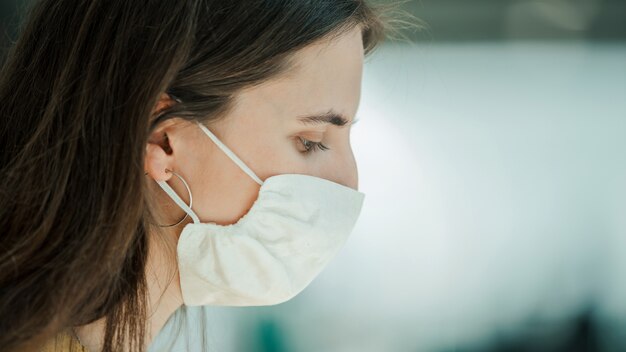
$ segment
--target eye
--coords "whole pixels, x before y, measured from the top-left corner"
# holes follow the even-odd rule
[[[305,150],[301,152],[307,154],[316,151],[323,151],[331,149],[320,142],[315,142],[305,139],[301,137],[298,137],[299,140],[304,147],[306,149]]]

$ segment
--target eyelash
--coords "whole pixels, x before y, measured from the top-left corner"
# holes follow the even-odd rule
[[[305,151],[301,153],[307,154],[311,153],[315,151],[323,151],[331,149],[320,142],[316,142],[310,141],[301,137],[298,137],[300,141],[305,148]]]

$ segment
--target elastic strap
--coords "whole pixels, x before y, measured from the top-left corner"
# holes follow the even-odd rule
[[[236,156],[234,152],[225,145],[204,125],[200,122],[196,121],[199,126],[224,153],[238,166],[257,183],[262,186],[263,182],[240,158]]]
[[[175,202],[178,205],[192,218],[194,223],[201,223],[198,217],[193,211],[176,193],[166,181],[156,181],[159,185]]]

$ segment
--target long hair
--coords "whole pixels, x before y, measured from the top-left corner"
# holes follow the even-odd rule
[[[258,84],[290,69],[289,55],[309,44],[361,25],[366,56],[384,39],[387,32],[385,15],[391,7],[369,5],[360,0],[286,0],[246,1],[198,0],[42,0],[33,2],[19,28],[17,40],[9,47],[0,74],[0,351],[31,351],[66,328],[106,318],[104,351],[144,350],[147,299],[145,269],[151,241],[159,240],[151,235],[156,217],[143,167],[145,148],[151,131],[162,121],[174,117],[207,122],[227,112],[234,95],[243,88]],[[164,91],[182,100],[155,115],[152,110]]]

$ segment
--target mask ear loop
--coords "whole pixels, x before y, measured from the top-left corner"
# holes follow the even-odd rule
[[[190,189],[188,185],[184,179],[180,175],[175,172],[165,168],[165,172],[169,172],[176,176],[182,181],[188,192],[190,200],[190,204],[188,205],[183,201],[169,184],[165,181],[156,181],[159,185],[174,201],[177,205],[183,209],[186,213],[185,217],[177,223],[172,225],[162,226],[163,227],[167,227],[174,226],[179,224],[190,215],[194,223],[200,223],[199,218],[191,208],[192,204],[192,194]]]
[[[203,124],[198,121],[195,121],[204,132],[228,157],[259,185],[263,185],[264,182],[229,148],[224,144]]]

